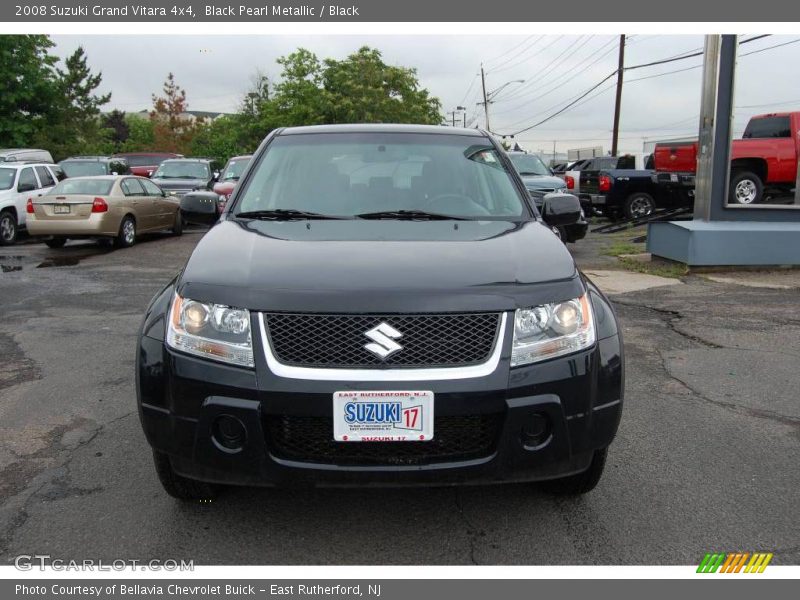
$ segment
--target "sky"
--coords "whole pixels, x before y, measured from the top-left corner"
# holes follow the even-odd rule
[[[83,36],[53,35],[54,53],[63,58],[83,45],[91,68],[104,75],[99,92],[112,92],[111,102],[104,108],[134,112],[152,107],[151,94],[159,91],[168,72],[174,72],[177,83],[186,90],[190,110],[234,112],[258,72],[276,80],[281,73],[275,59],[303,46],[323,58],[343,58],[364,45],[380,49],[387,64],[416,68],[421,85],[441,100],[444,113],[463,105],[467,110],[467,126],[486,126],[483,108],[477,105],[481,95],[480,67],[485,66],[487,92],[497,91],[490,109],[490,129],[497,134],[516,134],[514,140],[527,151],[549,153],[599,145],[608,153],[613,123],[615,76],[559,115],[527,131],[519,132],[558,112],[617,69],[619,35],[536,35],[527,36],[429,35],[199,36],[95,35]],[[625,71],[620,126],[620,150],[627,152],[643,152],[647,141],[696,136],[699,115],[702,55],[666,64]],[[750,115],[800,108],[800,85],[795,77],[786,76],[800,61],[800,37],[773,35],[740,46],[736,82],[734,135],[740,135]],[[702,50],[703,36],[632,34],[626,39],[625,66],[629,67]],[[740,41],[756,36],[746,33]]]

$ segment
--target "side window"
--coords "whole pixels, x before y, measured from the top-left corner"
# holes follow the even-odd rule
[[[142,187],[136,179],[126,179],[121,182],[120,186],[125,196],[143,196],[145,195],[144,191]]]
[[[67,177],[65,173],[61,167],[57,165],[52,165],[50,168],[53,173],[58,181],[63,181]]]
[[[156,184],[149,180],[141,179],[142,180],[137,180],[144,188],[147,195],[152,196],[162,196],[162,190]]]
[[[28,191],[38,189],[39,186],[33,169],[29,167],[22,170],[19,177],[18,186],[18,191]]]
[[[742,137],[744,138],[783,138],[792,137],[791,134],[790,120],[788,116],[780,117],[768,117],[753,119],[749,122]]]
[[[41,183],[42,187],[50,187],[55,185],[55,181],[52,176],[50,172],[46,167],[42,166],[36,166],[35,169]]]

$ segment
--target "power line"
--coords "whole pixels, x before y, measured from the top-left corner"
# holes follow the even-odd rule
[[[505,71],[515,67],[534,58],[538,56],[550,48],[554,45],[564,37],[563,35],[559,35],[549,44],[539,49],[538,51],[528,58],[513,65],[502,68],[495,67],[486,72],[493,73],[497,73]],[[535,42],[538,43],[544,36],[540,36],[540,39]],[[534,43],[533,45],[526,49],[527,50],[533,47]]]
[[[540,35],[530,44],[521,50],[521,51],[509,58],[499,64],[492,67],[492,72],[500,72],[515,67],[517,63],[509,67],[508,64],[524,54],[536,46],[544,37],[544,35]],[[538,55],[541,51],[534,54],[534,56]]]
[[[573,107],[580,101],[598,88],[609,79],[617,74],[617,70],[615,70],[583,93],[553,114],[538,122],[532,125],[510,134],[515,136],[534,128],[558,116]],[[645,63],[624,68],[625,71],[633,70],[687,59],[703,54],[697,52],[689,51],[684,53],[649,63]],[[766,34],[753,37],[738,43],[740,45],[755,41],[769,36],[771,34]],[[786,42],[773,47],[787,45],[794,42]],[[756,51],[742,55],[743,56],[756,53]],[[763,51],[771,48],[763,48],[758,51]],[[637,81],[632,79],[630,82]]]
[[[493,58],[487,60],[486,63],[490,63],[501,58],[506,55],[515,50],[524,44],[529,40],[536,36],[534,35],[529,36],[524,39],[518,44],[507,50],[499,55],[498,55]]]

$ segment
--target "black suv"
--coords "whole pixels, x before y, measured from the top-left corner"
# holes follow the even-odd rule
[[[161,162],[151,178],[156,183],[169,194],[180,197],[193,190],[210,190],[219,177],[219,164],[212,159],[196,158],[179,158],[177,159],[168,159]]]
[[[74,156],[63,160],[58,163],[66,177],[96,176],[107,175],[119,175],[130,174],[131,170],[129,165],[125,159],[105,156]]]
[[[184,500],[208,497],[221,485],[431,485],[541,480],[557,491],[582,494],[597,485],[621,416],[624,372],[620,333],[611,304],[577,269],[570,255],[548,226],[576,219],[580,209],[574,196],[558,196],[544,203],[541,217],[504,151],[489,134],[476,130],[400,125],[339,125],[282,129],[272,132],[256,153],[220,217],[209,193],[186,194],[180,205],[188,221],[215,223],[196,247],[182,272],[152,299],[138,338],[136,375],[139,413],[165,491]]]

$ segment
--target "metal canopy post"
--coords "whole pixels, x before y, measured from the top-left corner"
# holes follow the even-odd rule
[[[735,206],[727,203],[731,168],[731,146],[734,100],[734,89],[738,41],[736,35],[708,35],[705,42],[704,69],[699,130],[698,158],[695,183],[694,220],[687,221],[663,221],[648,223],[647,248],[652,255],[696,266],[760,265],[800,265],[800,210],[793,206]],[[796,189],[794,198],[800,198],[800,193]]]
[[[730,177],[730,154],[733,123],[735,73],[737,50],[737,35],[708,35],[705,40],[704,63],[699,131],[698,160],[696,175],[694,218],[705,221],[720,220],[723,214],[723,208],[727,202],[728,184]]]

